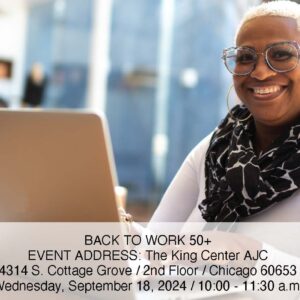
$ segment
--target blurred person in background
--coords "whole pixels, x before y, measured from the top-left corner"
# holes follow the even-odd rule
[[[34,63],[29,74],[26,79],[25,86],[25,88],[22,103],[24,107],[38,107],[42,105],[43,99],[45,92],[47,81],[44,71],[43,66],[39,63]]]
[[[1,97],[0,100],[0,108],[7,108],[8,106],[7,102],[3,99]]]
[[[7,80],[10,80],[12,72],[12,64],[10,61],[6,60],[0,60],[0,106],[1,108],[5,108],[8,107],[8,95],[5,95],[4,89],[5,90],[6,90],[2,85],[2,83],[7,82]]]

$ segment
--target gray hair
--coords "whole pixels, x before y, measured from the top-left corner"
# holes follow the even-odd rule
[[[266,16],[270,16],[287,17],[296,20],[297,24],[297,29],[300,33],[300,5],[295,2],[283,0],[276,1],[266,2],[259,5],[251,8],[246,12],[241,21],[237,29],[235,36],[235,42],[237,41],[237,37],[240,30],[243,25],[250,20],[259,17]]]

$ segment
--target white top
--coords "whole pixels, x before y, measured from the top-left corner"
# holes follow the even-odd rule
[[[187,222],[205,222],[198,207],[205,197],[205,158],[212,134],[205,138],[192,150],[183,163],[167,190],[147,227],[150,230],[159,232],[161,224],[155,222],[185,222],[183,226],[188,228],[193,224]],[[247,218],[246,222],[277,222],[300,221],[300,189],[290,197],[252,216]],[[268,251],[268,265],[288,265],[295,264],[298,271],[300,267],[300,258],[289,254],[275,248],[266,243],[262,243],[262,248]],[[271,293],[255,294],[255,296],[262,296],[254,299],[273,299],[278,293]],[[290,291],[286,296],[290,299],[300,299],[299,291]],[[292,281],[299,280],[298,274],[296,277],[287,277],[283,280],[287,284]],[[279,275],[273,278],[277,286],[279,281],[283,281]],[[258,275],[253,278],[258,281],[265,278]],[[260,269],[260,264],[266,264],[260,260],[256,269]],[[182,230],[184,231],[182,227],[178,227],[178,232]],[[248,281],[252,281],[251,276]]]
[[[202,217],[201,213],[198,206],[205,197],[205,158],[212,134],[211,134],[205,138],[192,150],[183,163],[167,190],[161,201],[150,222],[205,222]],[[273,205],[266,209],[252,216],[248,217],[246,221],[265,222],[277,222],[300,221],[300,189],[291,196],[291,197]]]

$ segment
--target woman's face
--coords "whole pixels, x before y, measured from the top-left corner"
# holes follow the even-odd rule
[[[241,100],[251,112],[255,120],[255,122],[270,126],[280,126],[288,124],[300,115],[300,64],[293,70],[282,74],[270,69],[266,63],[263,55],[258,55],[258,60],[254,70],[248,76],[233,76],[234,84],[237,94]],[[237,38],[237,46],[245,46],[253,48],[259,53],[264,52],[267,47],[271,44],[284,41],[296,41],[300,43],[300,34],[297,30],[296,20],[284,17],[264,16],[246,22],[242,27]]]

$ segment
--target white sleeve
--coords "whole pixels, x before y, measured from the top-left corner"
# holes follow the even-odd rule
[[[196,211],[197,219],[191,220],[194,221],[202,221],[201,213],[197,206],[199,201],[204,199],[205,195],[205,175],[204,171],[205,165],[205,158],[211,137],[211,133],[197,145],[186,158],[164,195],[159,205],[151,219],[150,222],[183,222],[190,221],[190,217],[193,211]]]

